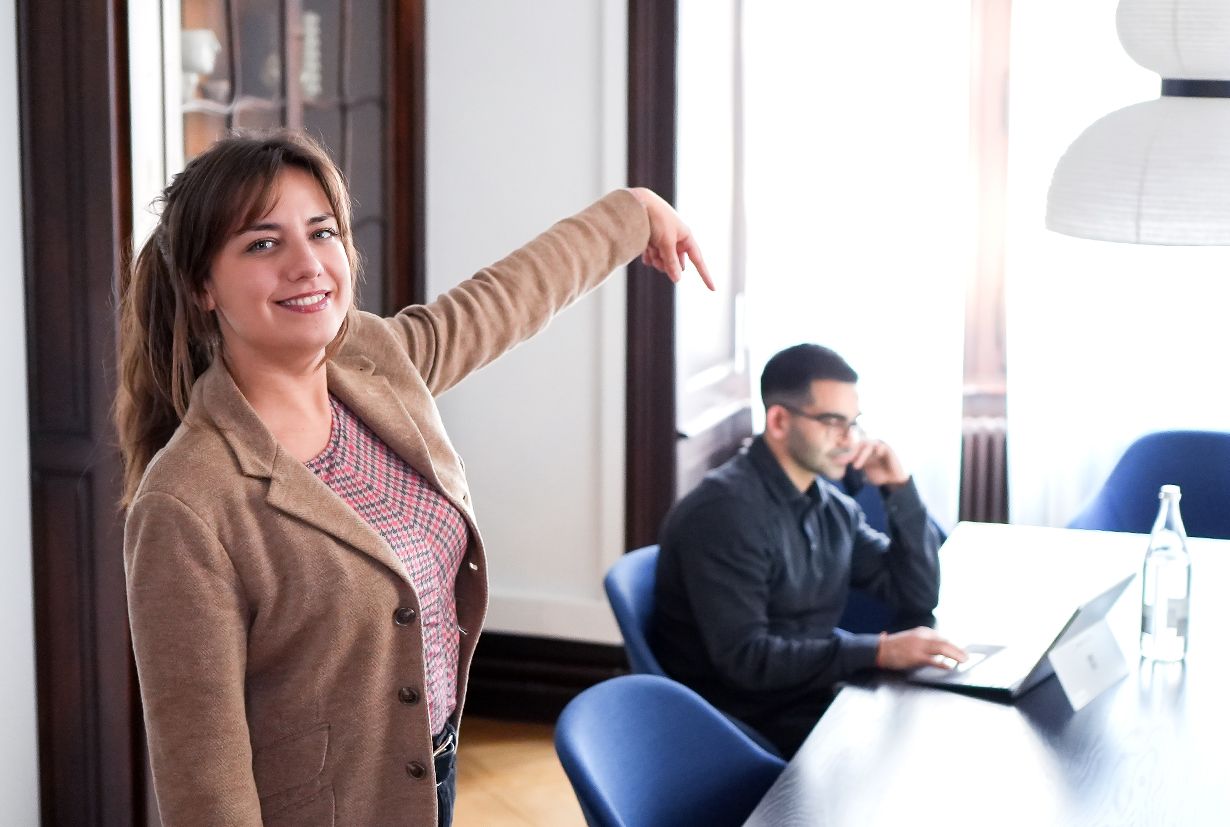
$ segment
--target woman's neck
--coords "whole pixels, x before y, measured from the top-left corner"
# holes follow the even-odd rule
[[[325,365],[317,358],[306,364],[293,367],[249,360],[236,360],[225,358],[227,366],[239,390],[277,441],[296,459],[305,461],[319,454],[328,443],[332,422]]]

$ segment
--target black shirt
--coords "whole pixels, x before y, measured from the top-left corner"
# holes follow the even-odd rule
[[[828,692],[836,682],[874,664],[879,635],[855,635],[836,628],[852,585],[865,589],[906,615],[926,616],[939,600],[938,532],[930,522],[912,480],[885,497],[891,539],[869,527],[858,504],[821,477],[801,494],[760,437],[746,451],[712,472],[671,510],[663,527],[655,590],[654,649],[665,670],[732,715],[755,721],[784,706]]]

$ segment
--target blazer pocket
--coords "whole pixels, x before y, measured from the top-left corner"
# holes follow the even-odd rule
[[[297,802],[271,815],[262,815],[263,827],[333,827],[335,823],[335,798],[332,786],[322,788],[308,799]]]
[[[318,779],[324,768],[328,750],[329,724],[319,724],[308,730],[288,736],[256,749],[253,760],[253,770],[254,778],[263,809],[270,798]]]

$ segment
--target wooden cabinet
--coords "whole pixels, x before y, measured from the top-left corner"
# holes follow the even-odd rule
[[[354,232],[365,267],[359,302],[366,309],[388,313],[422,296],[422,3],[403,0],[163,0],[160,7],[162,52],[166,56],[158,90],[152,81],[133,76],[133,98],[162,94],[164,103],[163,143],[166,165],[150,196],[189,159],[232,130],[266,129],[282,126],[303,130],[319,140],[339,163],[350,184],[354,201]],[[155,127],[134,122],[134,132]]]

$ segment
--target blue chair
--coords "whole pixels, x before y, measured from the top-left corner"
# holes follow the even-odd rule
[[[840,628],[857,633],[876,633],[891,628],[897,619],[891,607],[862,589],[850,588],[847,605],[838,624]],[[876,486],[864,485],[853,496],[863,511],[869,526],[882,533],[888,534],[887,518],[882,496]],[[946,534],[933,517],[928,517],[932,525],[942,539],[946,539]],[[844,490],[844,485],[838,482],[838,486]]]
[[[1181,511],[1187,533],[1192,536],[1230,539],[1230,432],[1176,430],[1152,433],[1142,437],[1129,446],[1096,496],[1067,527],[1139,533],[1149,533],[1158,511],[1158,491],[1162,484],[1178,484],[1182,490]]]
[[[890,606],[871,594],[859,588],[850,588],[846,607],[838,623],[840,628],[856,633],[875,633],[888,629],[892,624],[895,614]],[[864,485],[852,496],[863,510],[869,526],[883,533],[888,533],[887,518],[881,494],[875,486]],[[838,487],[844,490],[844,485],[839,483]]]
[[[557,721],[554,746],[590,827],[722,827],[742,824],[784,768],[785,762],[761,749],[696,693],[673,680],[651,675],[631,675],[611,679],[587,689],[568,704]]]
[[[654,591],[659,545],[651,545],[625,553],[610,569],[604,579],[604,586],[623,639],[631,671],[635,674],[668,677],[653,652],[649,643],[650,629],[654,608]],[[729,720],[762,748],[775,756],[779,754],[775,746],[751,726],[728,714]]]
[[[654,592],[659,546],[653,545],[631,551],[621,557],[610,569],[604,579],[604,587],[623,638],[632,673],[665,676],[665,672],[658,662],[649,645],[650,626],[653,614]]]

